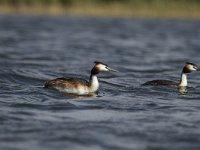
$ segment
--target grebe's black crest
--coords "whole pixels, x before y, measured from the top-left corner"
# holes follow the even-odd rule
[[[186,62],[186,64],[190,65],[197,66],[196,64],[190,62]]]
[[[106,64],[98,61],[94,61],[95,64],[101,64],[107,66],[109,65]]]

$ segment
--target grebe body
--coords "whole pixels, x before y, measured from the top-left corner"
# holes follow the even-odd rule
[[[174,87],[178,87],[178,83],[177,83],[173,81],[167,80],[151,80],[153,81],[149,81],[143,84],[144,85],[158,86],[160,85]]]
[[[105,64],[100,62],[95,61],[95,66],[92,68],[90,77],[89,81],[83,80],[85,79],[71,78],[55,78],[57,79],[50,80],[45,83],[44,87],[58,90],[59,91],[72,94],[83,95],[88,95],[88,94],[97,92],[99,88],[99,84],[97,76],[97,74],[101,72],[102,71],[110,71],[117,72],[117,70],[115,70],[109,67]]]
[[[187,87],[188,83],[187,82],[187,74],[192,72],[195,71],[199,71],[199,68],[195,64],[187,62],[183,68],[181,75],[180,81],[178,82],[176,82],[168,80],[157,80],[149,81],[141,85],[161,86],[166,86],[179,88],[183,87]]]

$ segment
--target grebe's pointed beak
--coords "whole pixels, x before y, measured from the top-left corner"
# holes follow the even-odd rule
[[[107,67],[108,71],[116,72],[120,72],[119,71],[111,68],[107,66],[106,69]]]

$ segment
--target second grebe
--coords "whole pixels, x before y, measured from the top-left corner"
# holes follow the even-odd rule
[[[97,91],[99,87],[99,83],[97,78],[97,74],[102,71],[110,71],[117,72],[117,70],[115,70],[109,67],[105,64],[100,62],[95,61],[95,66],[92,68],[89,82],[85,80],[81,79],[73,78],[58,78],[51,80],[47,81],[44,86],[44,87],[49,88],[55,89],[61,91],[61,92],[65,92],[71,94],[84,95],[88,95],[88,94],[97,92]]]
[[[144,85],[160,86],[158,85],[162,86],[167,86],[180,88],[185,87],[187,87],[187,74],[192,72],[195,71],[199,71],[200,69],[195,64],[187,62],[183,68],[181,75],[181,79],[180,79],[179,83],[173,81],[167,80],[157,80],[149,81],[143,84]]]

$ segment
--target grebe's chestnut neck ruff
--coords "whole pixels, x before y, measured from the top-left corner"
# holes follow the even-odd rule
[[[72,78],[58,78],[51,80],[50,80],[45,83],[45,87],[54,89],[59,90],[59,91],[68,93],[72,94],[83,95],[87,95],[91,93],[97,92],[97,91],[99,87],[99,83],[97,78],[97,74],[103,71],[110,71],[117,72],[117,70],[115,70],[109,67],[105,64],[100,62],[95,61],[95,66],[92,68],[89,82],[86,81],[82,79]]]
[[[152,85],[154,86],[158,85],[165,86],[176,87],[180,88],[178,87],[187,87],[187,74],[192,72],[195,71],[199,71],[199,68],[195,64],[187,62],[183,68],[181,75],[180,81],[181,82],[177,83],[173,81],[165,80],[157,80],[149,81],[143,84],[144,85]]]

